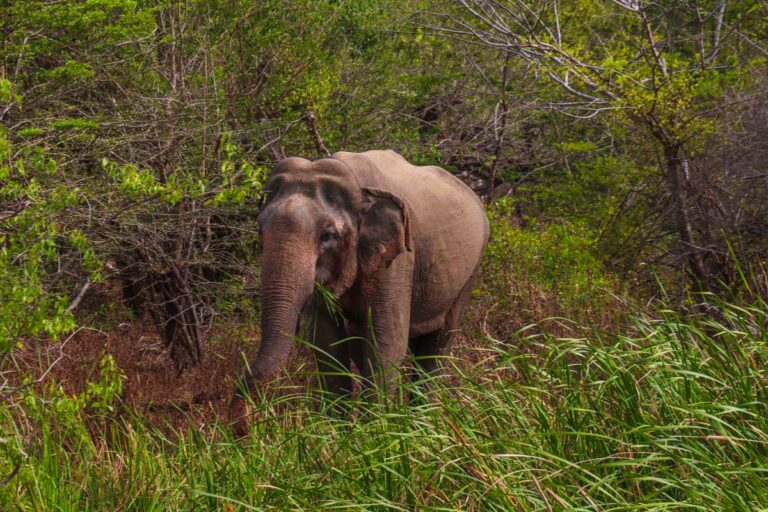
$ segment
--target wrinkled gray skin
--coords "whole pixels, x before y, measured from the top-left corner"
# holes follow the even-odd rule
[[[236,434],[245,435],[250,423],[250,411],[241,390],[250,391],[271,378],[285,366],[301,314],[312,297],[315,280],[321,283],[338,297],[347,322],[336,322],[323,307],[317,307],[313,331],[320,373],[348,369],[352,360],[365,377],[384,386],[391,386],[409,347],[427,372],[438,365],[436,358],[447,346],[466,306],[489,235],[489,225],[478,197],[458,179],[437,166],[415,167],[394,151],[371,151],[363,153],[338,152],[328,158],[313,162],[300,158],[286,158],[276,166],[265,188],[268,199],[258,218],[262,233],[261,345],[231,403],[230,414]],[[325,375],[322,383],[327,390],[347,395],[353,387],[350,376]]]

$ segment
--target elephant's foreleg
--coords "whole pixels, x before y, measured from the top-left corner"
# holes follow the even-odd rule
[[[369,297],[368,304],[369,315],[364,326],[364,341],[357,341],[363,344],[360,370],[369,386],[374,385],[381,391],[392,392],[399,381],[401,366],[407,352],[411,302],[412,270],[412,258],[404,257],[396,260],[383,274],[376,284]]]
[[[411,340],[410,345],[414,360],[415,366],[424,374],[428,375],[433,373],[441,366],[440,359],[444,354],[449,344],[449,338],[444,328],[442,328],[436,331],[416,337]],[[417,380],[421,378],[420,372],[414,372],[413,376],[413,380]]]
[[[335,318],[327,310],[324,304],[318,304],[310,319],[309,326],[309,336],[313,341],[315,358],[320,379],[323,389],[340,396],[348,396],[352,393],[353,385],[350,369],[350,363],[349,344],[343,318],[339,317]]]

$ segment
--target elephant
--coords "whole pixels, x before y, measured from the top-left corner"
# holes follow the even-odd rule
[[[366,381],[391,388],[409,349],[424,371],[433,372],[459,325],[477,276],[490,231],[482,202],[467,185],[438,166],[415,166],[392,150],[374,150],[360,153],[338,152],[316,162],[292,156],[277,163],[264,187],[266,198],[257,217],[262,251],[261,276],[261,343],[255,358],[249,362],[230,404],[230,421],[238,436],[248,433],[251,413],[247,398],[256,387],[270,380],[286,365],[301,318],[313,296],[317,282],[333,294],[343,312],[343,322],[325,308],[315,308],[312,343],[318,348],[316,360],[323,388],[338,395],[350,395],[353,387],[350,371],[352,361]]]

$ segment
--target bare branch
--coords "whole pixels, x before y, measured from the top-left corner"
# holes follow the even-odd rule
[[[67,313],[71,313],[78,307],[86,293],[91,286],[91,281],[87,280],[80,289],[75,297],[66,309]]]
[[[20,214],[32,204],[30,200],[26,200],[21,203],[16,209],[9,212],[4,212],[0,214],[0,221],[4,221],[14,217]]]
[[[303,117],[311,134],[315,147],[319,155],[323,157],[328,157],[332,154],[325,145],[319,133],[317,125],[317,118],[314,112],[309,109]]]
[[[621,7],[629,10],[633,12],[639,12],[641,9],[641,4],[640,0],[610,0],[615,4]]]

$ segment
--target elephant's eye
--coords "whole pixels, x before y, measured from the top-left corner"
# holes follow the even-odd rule
[[[319,239],[320,249],[323,251],[333,248],[337,245],[339,240],[339,236],[334,228],[329,228],[322,232]]]

